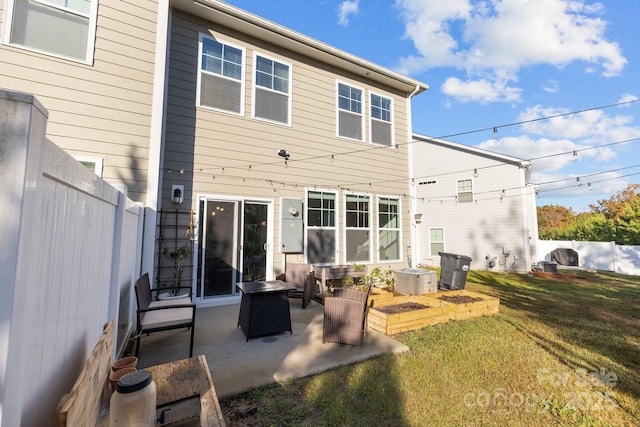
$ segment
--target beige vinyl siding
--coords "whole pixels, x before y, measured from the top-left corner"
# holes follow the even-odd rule
[[[274,200],[275,218],[279,218],[279,201],[281,197],[304,198],[304,189],[313,187],[337,190],[340,201],[345,191],[370,193],[375,201],[375,194],[401,197],[403,227],[402,246],[409,240],[409,187],[407,147],[405,143],[408,139],[406,94],[395,93],[352,75],[346,75],[314,60],[273,47],[266,42],[245,37],[225,28],[212,28],[205,22],[186,14],[174,12],[172,18],[163,194],[163,206],[168,206],[171,184],[184,184],[186,192],[185,203],[193,209],[198,208],[194,197],[198,194],[267,198]],[[195,106],[198,62],[198,33],[213,34],[219,40],[245,48],[245,104],[244,117]],[[356,142],[337,137],[336,127],[337,79],[364,88],[366,97],[371,90],[394,100],[394,140],[400,145],[397,149],[383,148],[364,142]],[[254,52],[292,65],[292,117],[291,126],[251,119]],[[275,152],[285,148],[292,155],[287,165]],[[369,140],[368,110],[366,111],[365,138]],[[343,236],[340,230],[338,244],[342,246]],[[182,175],[174,174],[181,169],[189,172]],[[342,212],[338,212],[341,227],[343,227]],[[277,220],[274,236],[279,236]]]
[[[145,201],[152,100],[157,10],[157,1],[142,2],[105,0],[99,2],[94,60],[93,65],[87,65],[7,45],[0,45],[0,79],[2,88],[34,94],[49,112],[47,135],[52,141],[72,154],[104,158],[103,178],[112,183],[124,183],[128,187],[130,199]],[[0,5],[0,17],[4,18],[4,1]]]

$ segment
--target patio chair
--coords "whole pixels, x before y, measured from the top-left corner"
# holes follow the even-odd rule
[[[136,298],[138,307],[137,312],[136,343],[135,357],[139,356],[140,339],[142,334],[147,334],[155,332],[177,329],[186,328],[191,330],[189,355],[192,358],[194,337],[196,305],[191,302],[191,289],[187,287],[179,287],[189,289],[189,295],[175,299],[158,301],[152,297],[152,293],[161,291],[166,293],[166,289],[151,289],[149,279],[148,273],[144,273],[136,282],[135,286]]]
[[[366,291],[347,288],[338,288],[334,289],[334,296],[325,296],[324,303],[323,343],[330,342],[354,345],[362,345],[363,338],[365,327],[368,297],[372,287],[369,285]]]
[[[297,290],[291,291],[288,294],[290,298],[302,298],[302,308],[306,308],[312,299],[315,283],[315,277],[309,264],[297,263],[288,263],[285,267],[285,274],[278,276],[279,280],[283,280],[289,284],[295,286]]]

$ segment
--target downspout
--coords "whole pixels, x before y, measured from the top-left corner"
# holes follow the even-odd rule
[[[523,248],[525,252],[525,268],[528,273],[531,269],[532,264],[531,251],[531,246],[532,232],[531,228],[533,224],[532,220],[535,216],[535,203],[530,203],[530,199],[529,188],[526,177],[527,169],[531,167],[530,164],[526,166],[521,163],[519,167],[521,174],[521,201],[523,213]]]
[[[149,273],[151,282],[153,285],[155,272],[155,259],[156,229],[157,215],[160,205],[162,186],[162,167],[163,163],[165,98],[167,83],[167,55],[170,21],[169,0],[159,0],[156,31],[156,43],[152,101],[151,122],[149,149],[149,159],[147,171],[147,183],[146,200],[141,267],[141,273]]]
[[[415,216],[417,207],[416,200],[416,187],[413,182],[414,174],[413,159],[413,147],[412,114],[411,101],[414,96],[420,92],[420,85],[416,85],[415,90],[407,97],[407,107],[408,115],[407,119],[408,125],[408,154],[407,156],[408,162],[410,193],[410,216],[409,220],[411,225],[410,234],[411,241],[410,252],[411,259],[408,263],[410,268],[414,268],[418,263],[418,251],[419,245],[417,225],[415,222]]]

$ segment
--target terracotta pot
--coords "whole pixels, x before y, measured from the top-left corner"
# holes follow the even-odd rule
[[[111,368],[113,372],[115,372],[124,368],[136,368],[138,360],[137,357],[131,356],[127,357],[125,357],[118,360],[112,363]]]
[[[115,391],[117,387],[117,384],[120,378],[129,373],[137,371],[137,369],[133,367],[127,367],[118,370],[111,373],[109,377],[109,380],[112,391]]]

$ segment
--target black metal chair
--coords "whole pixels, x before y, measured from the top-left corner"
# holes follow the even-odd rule
[[[175,329],[187,328],[191,330],[189,357],[193,356],[193,349],[195,322],[196,305],[191,302],[191,287],[179,287],[176,289],[189,289],[189,295],[176,299],[157,301],[152,297],[152,293],[157,292],[166,292],[166,289],[151,289],[148,274],[147,272],[136,281],[135,288],[137,304],[136,348],[135,352],[136,358],[139,354],[140,340],[141,335],[144,334]]]

